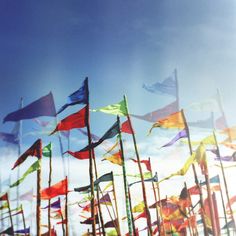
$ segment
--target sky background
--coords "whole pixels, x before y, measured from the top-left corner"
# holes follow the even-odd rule
[[[65,102],[67,96],[79,88],[85,77],[89,76],[90,103],[92,108],[96,108],[121,101],[123,94],[127,95],[131,113],[142,114],[158,109],[173,101],[172,97],[158,95],[149,93],[142,88],[142,83],[151,84],[160,81],[169,76],[176,67],[178,73],[180,100],[180,105],[183,109],[193,102],[203,100],[215,94],[217,88],[220,90],[226,115],[230,125],[235,125],[236,75],[235,69],[236,53],[236,1],[204,0],[193,1],[185,0],[160,0],[112,1],[108,0],[94,1],[13,1],[1,0],[0,8],[0,121],[7,114],[17,109],[21,96],[25,105],[52,91],[58,110]],[[146,137],[147,132],[151,125],[142,121],[134,120],[134,127],[136,131],[142,155],[146,157],[160,156],[163,164],[155,166],[162,176],[175,170],[165,161],[160,153],[156,153],[156,148],[170,139],[175,133],[156,132],[151,138]],[[100,136],[114,123],[116,117],[94,112],[91,116],[91,123],[92,131]],[[72,147],[77,150],[85,145],[84,137],[77,131],[73,131]],[[23,121],[23,135],[38,128],[32,121]],[[209,113],[200,113],[189,112],[186,117],[190,120],[209,117]],[[26,149],[36,138],[35,136],[24,136],[22,150]],[[10,132],[13,126],[11,122],[0,124],[0,131]],[[88,184],[86,174],[82,171],[74,176],[74,182],[78,176],[82,183]],[[80,106],[76,106],[59,115],[58,119],[62,119],[73,111],[77,111]],[[110,165],[100,164],[101,172],[110,171]],[[173,157],[175,151],[172,149],[162,154]],[[5,164],[11,166],[13,161],[8,163],[8,158],[4,155]],[[186,160],[189,150],[185,150],[182,159]],[[1,141],[3,153],[9,152]],[[56,142],[56,138],[44,138],[45,142],[52,140]],[[16,153],[11,153],[12,159],[16,159]],[[3,178],[10,174],[4,170]],[[184,162],[177,161],[177,165],[181,166]],[[60,174],[56,174],[56,178],[60,181]],[[84,162],[80,167],[88,166]]]

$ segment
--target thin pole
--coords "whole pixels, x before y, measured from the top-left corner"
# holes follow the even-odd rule
[[[51,183],[52,171],[52,157],[51,152],[50,150],[49,161],[49,172],[48,185],[49,189],[51,187]],[[48,224],[49,232],[49,236],[51,236],[51,221],[50,217],[51,213],[51,205],[50,207],[51,203],[51,199],[49,199],[48,202]]]
[[[39,169],[38,167],[37,174],[37,194],[36,211],[36,226],[37,226],[36,228],[37,236],[40,236],[41,234],[41,166],[40,167]],[[40,152],[39,159],[41,162],[42,157],[42,142],[40,138]],[[41,164],[40,162],[40,166]]]
[[[217,154],[220,160],[221,171],[222,173],[224,184],[227,200],[229,204],[229,206],[231,217],[234,223],[235,226],[235,221],[232,208],[230,202],[230,200],[228,190],[228,186],[226,180],[223,164],[221,158],[220,151],[217,140],[215,133],[214,131],[213,133],[214,137],[217,151]]]
[[[136,142],[135,134],[134,134],[132,126],[131,121],[129,114],[127,101],[126,96],[124,96],[124,100],[126,105],[127,113],[127,118],[132,131],[132,135],[133,141],[134,146],[137,160],[139,171],[141,177],[142,191],[143,197],[147,219],[146,217],[147,221],[148,231],[151,236],[153,234],[152,227],[151,218],[147,202],[146,190],[145,187],[143,174],[141,166],[139,154]]]
[[[196,165],[192,164],[193,174],[194,172],[195,183],[199,190],[200,194],[200,205],[202,210],[204,211],[204,206],[203,201],[202,190],[199,184],[199,182],[198,180],[196,171],[195,166]],[[181,111],[185,127],[187,133],[188,143],[190,155],[192,155],[193,154],[191,142],[190,138],[190,134],[189,129],[185,116],[183,109]],[[201,213],[201,216],[204,228],[204,235],[207,236],[208,236],[208,232],[206,222],[205,220],[204,213]]]
[[[65,198],[66,196],[65,201],[65,212],[66,226],[66,236],[69,236],[69,228],[68,224],[69,226],[68,211],[68,178],[66,175],[66,193]]]
[[[7,192],[7,197],[8,211],[10,219],[10,221],[12,229],[13,229],[13,222],[12,217],[10,205],[8,194]],[[14,231],[15,230],[13,230],[13,231]]]
[[[113,171],[110,173],[112,173],[112,177],[113,181],[112,182],[113,189],[114,203],[115,201],[116,214],[118,226],[118,236],[122,235],[121,234],[120,225],[119,221],[119,217],[118,206],[117,201],[115,188],[114,179]]]
[[[129,196],[128,192],[128,188],[126,176],[126,172],[124,156],[123,144],[122,140],[122,136],[119,128],[119,138],[121,154],[122,162],[123,177],[124,185],[125,197],[126,205],[126,209],[127,219],[128,225],[129,235],[133,235],[132,224],[131,220],[130,207]],[[117,120],[119,124],[119,126],[120,128],[120,120],[119,116],[117,116]]]
[[[63,215],[61,211],[60,212],[61,219],[62,223],[62,226],[63,236],[67,235],[66,234],[63,222],[64,218],[63,220]]]
[[[21,211],[23,223],[25,232],[25,234],[24,232],[25,236],[27,235],[26,232],[26,224],[24,214],[23,207],[21,203]]]

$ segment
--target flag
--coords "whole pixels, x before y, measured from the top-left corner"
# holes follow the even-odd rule
[[[41,168],[41,160],[39,160],[37,161],[31,165],[28,169],[23,175],[20,179],[18,179],[15,183],[10,185],[10,188],[18,186],[21,182],[22,183],[27,176],[37,170]]]
[[[21,164],[26,160],[28,156],[35,156],[39,158],[37,159],[41,158],[42,143],[41,139],[38,139],[34,144],[19,157],[15,163],[12,169],[12,170],[16,167]]]
[[[68,116],[62,120],[58,123],[55,129],[50,135],[51,135],[58,131],[63,131],[70,130],[76,128],[82,128],[86,126],[87,124],[87,115],[86,117],[87,106],[86,106],[79,111]]]
[[[14,235],[14,232],[13,227],[10,227],[5,230],[1,232],[0,231],[0,235],[8,234],[9,235]]]
[[[132,212],[134,213],[143,212],[145,209],[145,205],[143,201],[142,201],[136,205],[132,208]]]
[[[188,121],[188,126],[203,128],[207,128],[211,129],[215,128],[213,126],[213,115],[210,116],[210,117],[204,120],[200,120],[189,122]]]
[[[146,212],[146,211],[143,212],[139,214],[139,215],[134,218],[134,221],[139,219],[142,218],[146,218],[147,217]]]
[[[235,227],[234,220],[231,220],[225,225],[224,226],[222,229],[232,228],[235,229]]]
[[[201,143],[197,149],[195,153],[195,159],[196,161],[199,165],[202,171],[202,175],[203,174],[207,173],[208,169],[207,171],[207,162],[206,151],[203,143]]]
[[[156,121],[164,118],[178,111],[178,102],[177,100],[173,102],[162,108],[149,113],[147,113],[143,115],[137,115],[131,114],[130,116],[153,123],[153,122],[157,122]]]
[[[14,234],[30,234],[30,227],[29,227],[25,229],[16,230],[15,229]]]
[[[10,113],[5,117],[3,121],[4,123],[8,121],[18,121],[27,119],[31,119],[42,116],[47,116],[54,117],[56,116],[56,112],[54,102],[53,96],[51,92],[47,95],[42,97],[30,104],[14,112]]]
[[[32,201],[33,199],[33,189],[30,189],[32,190],[28,191],[25,193],[19,196],[19,199],[10,200],[13,201],[18,201],[16,200],[25,201]]]
[[[219,175],[217,175],[215,176],[211,178],[210,178],[209,182],[211,183],[215,183],[219,184],[220,182]],[[201,182],[200,184],[201,186],[206,185],[206,184],[205,180],[204,182]]]
[[[58,114],[65,110],[68,106],[70,106],[78,104],[88,104],[89,97],[88,84],[88,78],[86,78],[83,82],[82,86],[76,91],[67,97],[67,101],[66,104],[61,107],[57,113]]]
[[[9,207],[8,204],[8,202],[5,203],[0,206],[0,210],[1,210],[5,209]]]
[[[103,157],[105,158],[101,160],[103,161],[106,160],[112,162],[110,163],[116,164],[122,166],[123,161],[122,160],[120,151],[117,151],[119,152],[112,154],[111,156]]]
[[[93,224],[93,218],[89,217],[91,218],[89,218],[82,222],[79,223],[83,224]],[[95,215],[95,223],[98,224],[99,222],[99,220],[98,215]]]
[[[101,197],[99,202],[101,203],[99,204],[103,204],[111,206],[112,204],[111,199],[109,193],[106,193],[106,194],[102,196],[102,199]]]
[[[182,114],[182,112],[177,112],[172,114],[167,117],[157,121],[153,125],[150,130],[149,132],[150,134],[153,128],[159,128],[157,127],[164,128],[181,128],[179,129],[185,128],[185,123]]]
[[[235,162],[236,160],[236,152],[235,152],[230,156],[226,156],[220,157],[218,156],[214,159],[218,161],[220,160],[223,161],[228,161],[226,162],[230,161]]]
[[[227,128],[227,123],[224,116],[223,115],[221,116],[217,119],[215,121],[215,128],[218,129],[223,130]]]
[[[89,151],[87,150],[85,151],[79,151],[75,152],[69,151],[65,152],[76,158],[82,160],[89,159],[90,158]]]
[[[0,132],[0,139],[6,142],[13,144],[19,144],[19,140],[17,136],[14,134],[2,132]]]
[[[140,163],[142,163],[146,166],[147,170],[151,172],[151,165],[149,160],[141,160]],[[136,163],[138,163],[138,161],[132,158],[129,159]]]
[[[175,97],[177,96],[177,81],[175,77],[175,76],[174,72],[171,76],[167,77],[164,81],[160,82],[157,82],[151,85],[149,85],[143,84],[143,88],[149,92],[157,94],[166,94],[171,95]]]
[[[156,173],[154,177],[153,175],[153,177],[148,179],[144,179],[144,182],[158,182],[158,178]],[[134,182],[130,184],[129,185],[129,186],[133,186],[131,185],[142,182],[141,180],[139,181]]]
[[[62,224],[67,224],[67,219],[63,219],[62,221],[56,223],[57,225]]]
[[[116,219],[114,220],[109,221],[104,224],[104,228],[116,228],[118,225],[118,220]]]
[[[199,195],[200,193],[200,188],[199,190],[198,185],[197,187],[196,185],[188,189],[188,191],[190,195]]]
[[[6,192],[5,194],[4,194],[0,197],[0,201],[4,201],[8,199],[8,196]]]
[[[124,116],[127,116],[127,108],[125,100],[124,100],[120,101],[120,102],[116,104],[108,105],[108,106],[97,109],[91,110],[95,112],[99,111],[102,112],[109,114]]]
[[[49,144],[42,149],[42,155],[46,157],[51,157],[52,155],[52,148],[51,141]]]
[[[130,134],[134,134],[134,131],[131,125],[130,124],[129,120],[127,120],[121,124],[121,132]]]
[[[48,200],[55,197],[60,195],[64,195],[68,193],[68,186],[67,179],[65,179],[55,184],[50,187],[46,188],[41,191],[41,199],[44,200]]]
[[[108,139],[112,138],[118,134],[119,134],[119,123],[116,121],[108,131],[96,142],[91,144],[92,145],[87,145],[86,147],[79,151],[84,151],[95,148],[96,147],[101,144],[101,143],[107,139]]]
[[[232,196],[226,206],[226,208],[230,208],[228,207],[232,205],[232,204],[236,202],[236,196],[233,196],[233,198]]]
[[[231,140],[235,140],[236,138],[236,126],[232,126],[234,127],[226,128],[219,133],[221,133],[226,135],[230,135]],[[225,140],[228,141],[230,140]]]
[[[59,199],[49,205],[41,209],[46,209],[50,207],[51,208],[59,209],[58,208],[60,209],[61,207],[60,198],[57,198]]]
[[[186,129],[184,129],[178,133],[171,141],[161,147],[167,147],[172,145],[177,141],[182,138],[187,138],[188,136]]]

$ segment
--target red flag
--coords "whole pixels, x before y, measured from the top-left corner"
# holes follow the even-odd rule
[[[85,127],[87,122],[86,121],[86,114],[87,106],[84,107],[84,108],[79,111],[68,116],[62,120],[58,123],[55,129],[50,135],[58,131],[63,131],[70,130],[76,128],[81,128]]]
[[[233,198],[232,196],[226,206],[227,210],[228,209],[230,204],[231,206],[235,201],[236,203],[236,196],[233,196]]]
[[[85,150],[87,151],[79,151],[75,152],[69,151],[65,152],[76,158],[81,160],[88,159],[89,159],[90,153],[89,155],[89,150]]]
[[[141,163],[145,164],[146,168],[147,168],[147,170],[151,172],[151,168],[150,161],[148,160],[141,160],[140,163]],[[136,160],[131,158],[131,160],[135,162],[136,163],[139,161]]]
[[[200,193],[200,188],[199,190],[198,185],[197,187],[196,185],[188,189],[188,191],[190,195],[199,195]]]
[[[62,224],[67,224],[67,219],[65,219],[61,221],[56,223],[57,225]]]
[[[0,197],[0,201],[4,201],[7,200],[8,197],[6,192],[5,194]]]
[[[60,195],[64,195],[68,193],[68,184],[67,179],[65,179],[61,181],[56,184],[51,186],[51,187],[46,188],[41,191],[41,199],[46,200],[48,200],[55,197]]]
[[[42,143],[41,139],[38,139],[34,144],[19,157],[15,163],[12,169],[12,170],[16,167],[21,164],[26,160],[28,156],[35,156],[39,158],[37,159],[40,159],[42,155]]]
[[[121,128],[121,132],[128,133],[129,134],[133,134],[134,132],[133,128],[131,127],[129,121],[128,120],[126,121],[123,123],[122,122]]]
[[[134,220],[136,220],[142,218],[146,218],[147,217],[146,212],[145,210],[144,212],[143,212],[134,218]]]

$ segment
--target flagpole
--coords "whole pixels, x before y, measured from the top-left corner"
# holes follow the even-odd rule
[[[41,234],[41,164],[43,163],[40,163],[40,168],[38,168],[37,173],[37,194],[36,211],[36,228],[37,236],[40,236]],[[39,147],[40,151],[39,159],[41,162],[42,156],[42,141],[40,138],[40,149]]]
[[[131,221],[130,208],[129,196],[128,192],[128,188],[126,176],[126,170],[125,166],[124,153],[123,146],[122,137],[120,129],[120,120],[119,116],[117,116],[117,120],[119,127],[119,138],[121,154],[122,162],[123,177],[124,185],[125,197],[126,205],[126,209],[127,219],[128,225],[129,235],[133,235],[132,225]]]
[[[23,207],[21,203],[21,211],[23,223],[25,232],[25,236],[27,235],[26,232],[26,224],[24,214]]]
[[[91,196],[91,209],[92,227],[92,231],[93,235],[96,235],[96,227],[94,203],[94,185],[93,168],[93,150],[90,149],[92,148],[89,148],[89,174],[90,178]],[[91,146],[92,142],[91,134],[90,129],[90,120],[89,103],[89,91],[87,88],[88,94],[88,103],[86,106],[86,110],[87,126],[88,142],[89,146]],[[87,81],[87,76],[86,79]],[[88,84],[87,85],[88,87]]]
[[[118,231],[119,229],[118,233],[118,236],[122,235],[121,234],[120,225],[119,219],[119,215],[117,201],[115,188],[114,179],[113,171],[110,173],[112,173],[112,177],[113,181],[112,180],[113,192],[114,200],[115,202],[116,214],[118,226]]]
[[[48,186],[50,189],[51,185],[52,169],[52,154],[50,149],[49,164],[49,173]],[[51,236],[51,221],[50,217],[51,213],[51,200],[49,197],[48,204],[48,224],[49,232],[49,236]]]
[[[151,236],[153,234],[152,227],[151,218],[147,202],[146,190],[145,187],[143,174],[141,166],[139,154],[137,146],[136,141],[135,135],[132,127],[131,120],[129,114],[127,100],[125,95],[124,94],[124,99],[126,106],[127,113],[127,117],[130,127],[132,131],[133,144],[134,144],[135,151],[138,164],[139,172],[141,177],[142,189],[143,198],[145,207],[145,209],[147,217],[147,221],[148,231]]]
[[[223,164],[221,159],[220,150],[218,144],[218,142],[214,131],[213,133],[214,137],[217,151],[217,154],[220,160],[221,171],[222,173],[224,183],[225,191],[228,203],[229,203],[229,206],[231,217],[234,223],[234,225],[236,225],[235,223],[236,223],[234,218],[233,211],[231,206],[230,201],[228,190],[228,186],[226,180]]]
[[[195,166],[196,165],[192,164],[193,174],[194,172],[195,183],[199,190],[200,194],[199,193],[200,197],[200,203],[201,209],[204,209],[203,198],[202,193],[202,189],[200,187],[199,182],[198,180],[196,171]],[[188,140],[188,143],[190,155],[192,155],[193,154],[191,142],[190,138],[190,134],[189,129],[185,116],[183,109],[181,109],[181,112],[183,119],[186,131]],[[206,223],[205,218],[202,212],[201,215],[201,216],[204,228],[204,235],[207,236],[208,236],[208,232]]]
[[[11,212],[9,199],[8,194],[7,192],[7,197],[8,211],[9,215],[11,224],[11,226],[14,232],[13,222]]]
[[[62,224],[61,223],[62,226],[63,236],[67,235],[66,234],[63,222],[64,221],[62,212],[61,211],[60,209],[61,220]]]
[[[69,228],[68,224],[69,226],[68,211],[68,178],[66,175],[66,191],[65,206],[65,212],[66,226],[66,236],[69,236]]]

